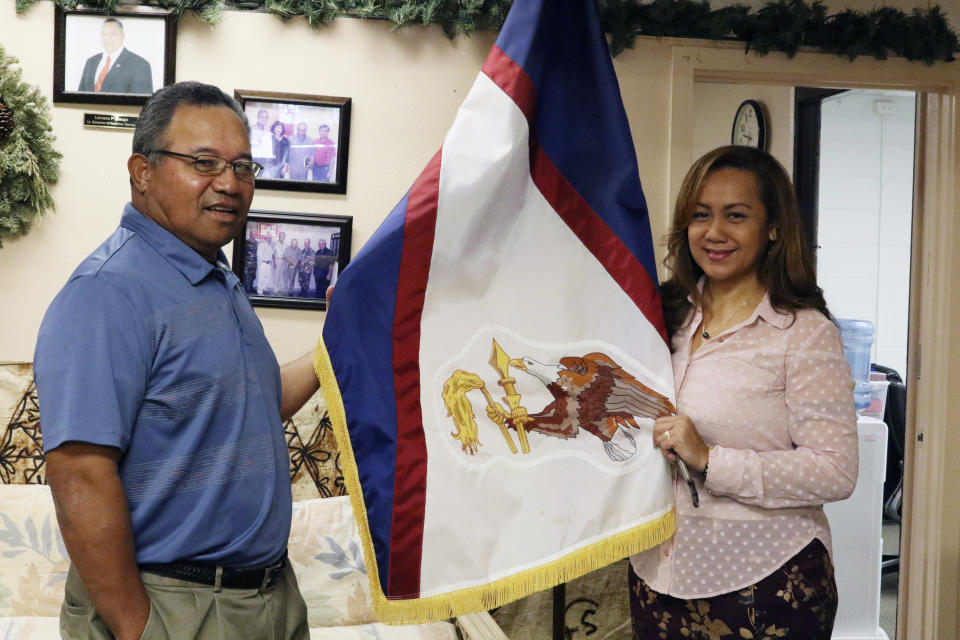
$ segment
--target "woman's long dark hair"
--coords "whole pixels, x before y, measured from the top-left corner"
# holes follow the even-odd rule
[[[747,171],[756,177],[760,198],[766,208],[768,229],[775,231],[775,237],[760,256],[757,273],[759,283],[768,291],[772,306],[779,311],[792,313],[805,308],[814,308],[830,318],[821,288],[817,286],[813,255],[810,246],[805,240],[795,193],[790,177],[776,159],[766,152],[743,146],[724,146],[711,151],[694,163],[683,181],[676,203],[670,232],[667,238],[668,253],[664,262],[671,274],[661,289],[667,331],[671,337],[685,322],[691,309],[690,298],[697,307],[703,303],[696,285],[704,272],[693,259],[690,249],[687,229],[707,177],[715,170],[729,168]]]

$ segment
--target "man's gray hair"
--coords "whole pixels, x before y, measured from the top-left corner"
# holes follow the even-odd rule
[[[134,132],[132,148],[133,153],[150,157],[152,153],[161,150],[165,143],[163,137],[177,109],[182,105],[203,106],[223,106],[232,110],[242,123],[248,134],[250,129],[247,117],[239,103],[233,98],[214,86],[194,81],[185,81],[163,87],[156,91],[147,101],[142,109]]]

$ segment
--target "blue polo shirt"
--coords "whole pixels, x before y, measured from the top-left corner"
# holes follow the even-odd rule
[[[228,269],[222,250],[216,267],[166,230],[127,204],[119,228],[77,268],[48,309],[41,325],[34,360],[44,447],[47,452],[71,440],[118,448],[123,453],[118,467],[130,510],[138,564],[183,561],[218,563],[234,567],[265,566],[277,560],[285,549],[291,521],[291,495],[288,454],[280,416],[281,381],[278,363],[238,278]]]

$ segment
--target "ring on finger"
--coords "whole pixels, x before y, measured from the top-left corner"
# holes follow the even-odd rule
[[[664,437],[667,438],[671,438],[671,433],[669,429],[666,432],[665,430]]]

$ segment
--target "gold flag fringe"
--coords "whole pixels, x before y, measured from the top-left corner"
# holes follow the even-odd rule
[[[348,432],[343,402],[328,353],[321,337],[315,353],[314,366],[322,388],[338,445],[343,455],[341,461],[345,480],[360,533],[375,612],[379,622],[390,624],[418,624],[494,608],[536,592],[576,578],[628,556],[655,546],[672,537],[676,526],[674,510],[644,524],[573,551],[559,559],[486,584],[432,596],[410,599],[388,599],[379,582],[379,573],[354,454]]]

